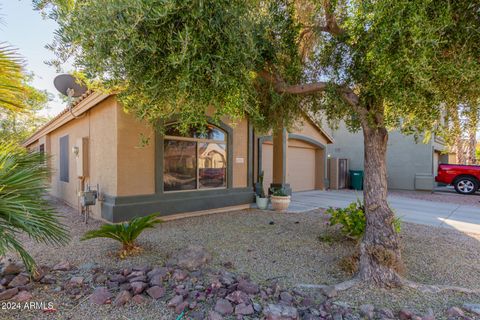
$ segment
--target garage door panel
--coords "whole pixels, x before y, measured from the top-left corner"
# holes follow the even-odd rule
[[[316,166],[315,159],[315,148],[309,148],[289,147],[288,152],[288,159],[287,164],[288,168],[287,179],[293,191],[306,191],[315,189]]]
[[[289,146],[287,154],[288,159],[287,162],[287,181],[290,185],[293,191],[302,191],[313,190],[315,189],[316,175],[316,149],[313,147],[296,146],[301,144],[297,144],[294,146]],[[264,189],[266,192],[272,183],[273,151],[273,145],[265,143],[262,149],[262,168],[264,171]]]

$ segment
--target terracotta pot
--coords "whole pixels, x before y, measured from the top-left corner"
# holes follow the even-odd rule
[[[286,211],[288,208],[291,201],[290,198],[290,196],[273,196],[272,194],[271,198],[272,208],[276,211]]]

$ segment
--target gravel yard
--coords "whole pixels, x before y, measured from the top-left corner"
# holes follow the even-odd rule
[[[233,264],[234,273],[248,273],[252,279],[260,283],[277,278],[282,285],[293,287],[298,284],[332,284],[348,279],[349,275],[339,269],[338,262],[355,250],[352,242],[323,242],[318,239],[326,231],[321,209],[305,213],[283,214],[253,210],[238,211],[184,219],[167,222],[152,230],[146,230],[138,241],[146,250],[139,255],[122,260],[113,255],[120,248],[114,241],[98,239],[80,242],[80,238],[86,230],[98,227],[101,223],[92,220],[87,226],[83,224],[79,215],[73,210],[58,203],[60,211],[65,212],[64,222],[70,228],[72,239],[69,245],[55,249],[36,244],[26,238],[24,243],[40,264],[52,265],[63,260],[68,261],[77,267],[93,262],[106,268],[118,268],[142,265],[163,265],[172,253],[193,243],[202,245],[213,254],[212,267],[221,269],[226,263]],[[416,281],[431,284],[447,284],[480,289],[480,235],[466,234],[451,230],[404,223],[402,229],[403,257],[407,267],[407,277]],[[437,313],[444,312],[446,308],[466,302],[480,303],[480,296],[470,296],[453,293],[423,294],[407,289],[385,290],[359,287],[340,294],[337,299],[355,306],[366,303],[398,309],[407,306],[422,312],[431,307]],[[176,319],[161,301],[117,309],[106,306],[91,306],[88,301],[65,302],[61,296],[52,291],[43,291],[36,289],[37,294],[58,304],[73,319],[139,319]],[[15,318],[25,319],[24,314],[10,312],[4,319]]]

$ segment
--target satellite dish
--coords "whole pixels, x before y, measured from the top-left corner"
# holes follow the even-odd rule
[[[79,84],[72,75],[68,74],[61,74],[56,76],[54,80],[54,85],[57,90],[64,95],[70,97],[78,97],[82,95],[87,91],[87,87]]]

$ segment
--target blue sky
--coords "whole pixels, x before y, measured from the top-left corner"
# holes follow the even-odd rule
[[[54,57],[53,53],[45,48],[45,45],[51,43],[56,27],[56,23],[51,20],[43,18],[39,12],[33,10],[32,1],[28,0],[0,0],[0,13],[3,24],[0,27],[0,42],[5,42],[18,49],[18,53],[22,56],[26,63],[26,70],[35,74],[33,85],[37,88],[48,91],[54,95],[54,100],[49,103],[49,109],[43,112],[43,114],[54,115],[66,106],[58,98],[57,92],[53,85],[53,79],[57,74],[55,68],[47,65],[43,62]]]

